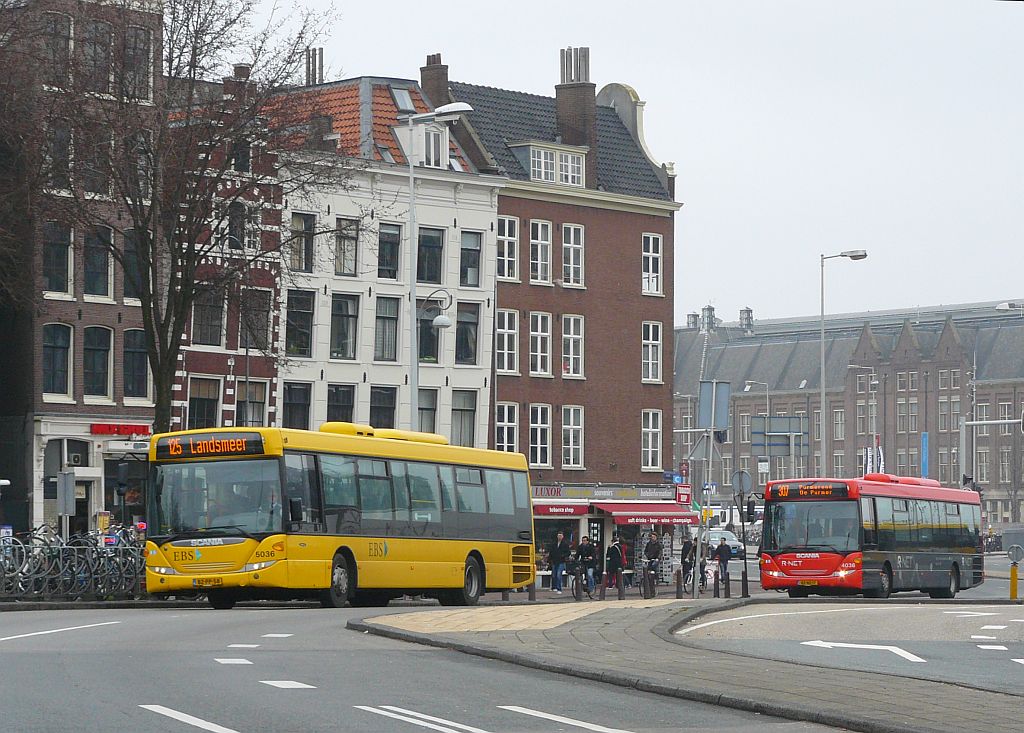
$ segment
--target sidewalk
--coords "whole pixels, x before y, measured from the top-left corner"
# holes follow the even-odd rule
[[[691,647],[672,634],[673,629],[701,615],[754,602],[771,602],[760,596],[749,601],[702,599],[698,601],[666,599],[547,604],[524,607],[518,604],[450,610],[384,611],[372,617],[348,622],[349,628],[418,643],[441,647],[534,668],[633,688],[664,695],[872,733],[947,732],[983,729],[993,732],[1019,733],[1024,727],[1024,689],[1019,696],[903,677],[823,668],[744,657]]]

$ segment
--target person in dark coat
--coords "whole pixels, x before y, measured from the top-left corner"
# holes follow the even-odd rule
[[[562,593],[562,577],[565,570],[566,563],[571,553],[571,548],[563,533],[558,531],[555,542],[549,547],[549,559],[551,566],[551,587],[554,592],[560,594]]]
[[[577,557],[586,576],[588,592],[592,592],[595,587],[595,583],[594,576],[596,564],[596,549],[589,536],[584,534],[577,549]]]
[[[605,568],[608,588],[616,587],[624,565],[624,557],[623,550],[618,535],[614,535],[612,544],[607,548],[605,556]]]
[[[719,545],[712,550],[711,559],[719,561],[719,576],[722,582],[728,582],[728,564],[731,557],[731,550],[726,541],[725,537],[721,537]]]

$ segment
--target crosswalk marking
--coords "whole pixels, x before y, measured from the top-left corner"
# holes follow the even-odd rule
[[[272,680],[261,680],[260,682],[263,684],[282,689],[315,689],[317,687],[296,681],[286,680],[280,680],[276,681]]]
[[[1008,627],[1005,625],[986,625],[981,627],[982,630],[1002,630]]]
[[[985,650],[995,650],[1004,651],[1008,650],[1008,647],[1001,645],[988,645],[978,644],[978,648]]]
[[[1024,659],[1012,659],[1011,661],[1024,665]]]
[[[971,638],[973,640],[994,640],[998,637],[993,636],[977,635],[972,635]]]
[[[249,665],[253,664],[250,660],[242,658],[215,658],[215,661],[221,664],[228,665]]]
[[[257,648],[261,646],[258,644],[229,644],[227,648],[247,648],[245,649],[253,648]]]
[[[518,706],[497,706],[501,709],[507,710],[560,723],[574,726],[599,733],[631,733],[623,729],[609,728],[604,726],[527,708]]]
[[[262,638],[288,638],[294,635],[290,633],[269,633],[262,635]]]
[[[148,710],[213,733],[239,733],[233,729],[228,728],[160,705],[140,705],[139,707]]]

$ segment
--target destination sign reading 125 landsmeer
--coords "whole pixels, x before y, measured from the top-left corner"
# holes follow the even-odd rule
[[[826,482],[808,482],[804,483],[779,484],[772,487],[772,497],[785,500],[802,499],[835,498],[848,498],[848,489],[846,484]]]
[[[264,452],[262,436],[258,433],[222,432],[210,434],[182,435],[171,437],[162,437],[157,440],[156,459],[185,459],[189,458],[246,455],[258,455]]]

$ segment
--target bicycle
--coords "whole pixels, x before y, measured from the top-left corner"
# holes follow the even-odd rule
[[[574,555],[569,558],[567,565],[567,572],[570,592],[576,601],[581,601],[585,592],[587,597],[592,599],[592,593],[584,564]]]
[[[687,563],[684,565],[683,582],[683,589],[685,593],[690,593],[693,588],[693,584],[695,568],[693,563]],[[704,592],[707,588],[707,580],[706,573],[700,572],[700,592]]]
[[[639,584],[641,596],[645,599],[650,599],[655,597],[657,592],[657,570],[658,560],[651,559],[647,559],[642,564],[641,570],[642,574],[641,580]]]

